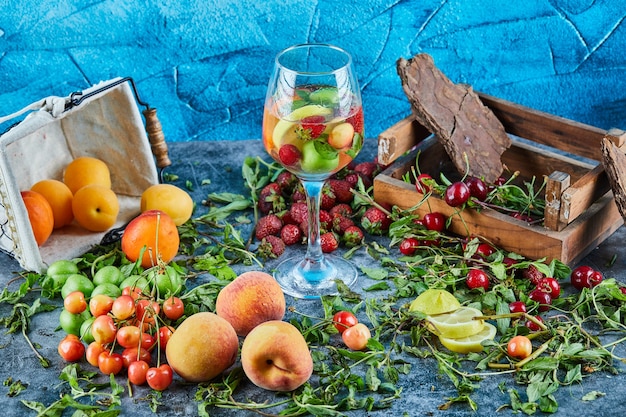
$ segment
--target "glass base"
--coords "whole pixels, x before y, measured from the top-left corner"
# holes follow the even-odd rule
[[[336,280],[340,280],[351,289],[356,282],[358,275],[356,268],[352,263],[342,258],[331,255],[324,255],[322,259],[318,262],[305,259],[298,257],[289,258],[278,265],[274,272],[274,277],[285,293],[297,298],[310,299],[318,298],[324,295],[334,295],[338,294]]]

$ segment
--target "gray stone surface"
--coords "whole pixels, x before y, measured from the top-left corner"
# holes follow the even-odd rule
[[[10,377],[23,381],[29,387],[15,398],[7,397],[7,387],[0,387],[0,404],[6,417],[35,415],[20,404],[20,400],[34,400],[49,404],[58,398],[59,372],[65,365],[56,353],[56,347],[63,334],[56,330],[59,311],[36,315],[29,333],[34,343],[40,346],[40,352],[52,362],[50,368],[43,369],[31,352],[21,335],[0,334],[0,382]],[[433,360],[412,358],[412,373],[401,377],[402,397],[396,401],[391,409],[372,413],[355,412],[349,415],[394,416],[507,416],[513,414],[507,409],[497,411],[500,406],[508,402],[507,388],[516,387],[510,376],[487,377],[479,383],[481,387],[473,397],[479,406],[477,413],[472,412],[464,405],[452,406],[447,412],[436,409],[449,397],[457,395],[448,379],[440,376]],[[240,168],[245,156],[265,155],[260,140],[235,142],[192,142],[171,144],[170,153],[173,163],[168,172],[178,175],[181,184],[190,181],[194,188],[193,197],[199,202],[208,193],[228,190],[235,192],[242,191]],[[617,375],[599,373],[590,375],[579,385],[560,389],[556,395],[560,407],[555,416],[574,416],[583,413],[596,416],[613,415],[626,415],[624,399],[626,377],[621,373]],[[582,262],[599,268],[608,276],[626,282],[625,260],[622,254],[626,230],[622,227]],[[193,398],[195,385],[185,385],[178,378],[172,387],[163,393],[158,415],[177,416],[197,416],[197,405]],[[134,398],[124,398],[122,415],[154,416],[143,399],[149,390],[140,386],[134,390]],[[0,279],[4,284],[19,268],[18,264],[5,254],[0,254]],[[274,395],[245,383],[237,394],[239,400],[250,398],[259,401]],[[287,303],[313,315],[322,315],[319,301],[294,300],[288,297]],[[218,409],[210,411],[210,415],[223,416],[255,415],[246,411]],[[582,402],[582,396],[594,390],[605,393],[603,397],[591,402]],[[359,159],[370,159],[375,153],[374,141],[369,141]],[[370,256],[358,255],[354,261],[361,266],[372,262]],[[361,275],[359,286],[368,286],[373,282]],[[11,307],[0,304],[0,316],[6,315]],[[625,356],[624,348],[620,345],[615,353]],[[618,260],[611,266],[606,266],[616,254]],[[211,179],[211,185],[201,185],[204,179]],[[274,264],[270,262],[265,267],[270,270]],[[500,383],[506,384],[504,389],[500,390]],[[199,282],[209,277],[199,277]],[[623,373],[623,366],[618,365]],[[238,266],[240,272],[244,267]]]

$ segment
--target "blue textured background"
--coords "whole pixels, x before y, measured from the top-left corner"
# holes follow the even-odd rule
[[[472,84],[475,89],[538,109],[607,129],[611,127],[626,128],[626,2],[622,0],[532,0],[515,1],[487,0],[373,0],[329,1],[295,0],[203,0],[124,1],[120,0],[0,0],[0,115],[8,114],[47,95],[65,95],[111,77],[130,76],[136,79],[141,97],[157,108],[168,141],[237,139],[259,138],[265,89],[274,55],[283,47],[302,42],[329,42],[344,47],[353,54],[364,99],[367,136],[372,137],[411,112],[395,69],[395,60],[422,52],[431,53],[436,63],[453,81]]]

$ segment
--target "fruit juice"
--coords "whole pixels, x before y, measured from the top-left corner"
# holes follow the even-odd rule
[[[325,178],[341,169],[353,160],[363,146],[363,112],[361,104],[356,98],[349,99],[347,105],[342,106],[336,88],[321,86],[296,89],[296,96],[286,100],[276,101],[274,97],[270,97],[265,106],[263,122],[263,139],[266,150],[275,160],[299,177],[306,179]]]

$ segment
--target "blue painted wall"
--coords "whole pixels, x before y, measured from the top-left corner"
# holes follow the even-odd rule
[[[130,76],[136,79],[141,96],[157,109],[168,141],[260,138],[263,98],[274,55],[283,47],[302,42],[329,42],[344,47],[353,54],[364,99],[367,136],[372,137],[411,112],[395,69],[395,60],[422,52],[431,53],[436,63],[453,81],[472,84],[475,89],[535,108],[603,128],[626,128],[626,2],[622,0],[353,0],[349,1],[277,0],[158,0],[154,1],[108,0],[0,0],[0,115],[8,114],[47,95],[65,95],[111,77]]]

